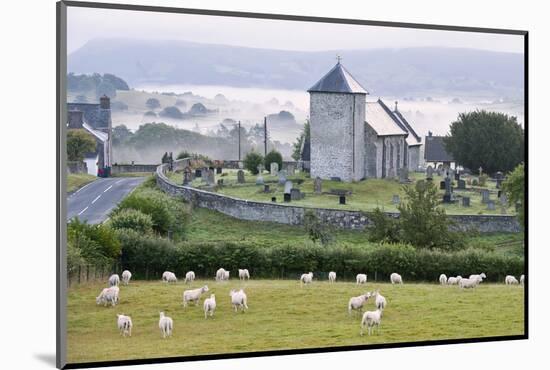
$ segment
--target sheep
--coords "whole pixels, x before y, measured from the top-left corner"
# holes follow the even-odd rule
[[[203,287],[191,290],[185,290],[183,294],[183,306],[186,307],[188,302],[195,302],[195,305],[198,305],[200,300],[201,295],[209,290],[207,285],[203,286]]]
[[[224,271],[223,277],[222,280],[227,281],[225,280],[229,280],[230,272],[231,271]]]
[[[165,271],[162,276],[162,280],[165,282],[169,283],[172,282],[176,283],[177,282],[177,278],[175,274],[174,273],[169,271]]]
[[[328,275],[328,279],[330,283],[334,283],[336,279],[336,272],[332,271],[330,271]]]
[[[525,278],[526,277],[522,274],[520,277],[520,283],[523,287],[524,286]]]
[[[236,313],[238,310],[238,308],[241,308],[243,312],[248,309],[247,302],[247,296],[243,289],[238,290],[240,291],[232,290],[230,291],[229,295],[231,298],[231,303]]]
[[[114,306],[118,303],[119,287],[117,286],[113,286],[108,288],[104,288],[100,294],[96,298],[96,303],[97,305],[104,304],[105,307],[109,301],[113,307]]]
[[[210,298],[205,299],[203,306],[204,310],[205,319],[207,318],[207,314],[210,313],[211,318],[212,317],[216,308],[216,304],[215,295],[213,294],[211,294]]]
[[[474,274],[469,276],[469,279],[475,279],[480,283],[484,280],[482,279],[486,279],[486,277],[485,273],[480,273],[482,274]]]
[[[185,278],[184,283],[191,282],[193,282],[195,279],[195,273],[192,271],[188,271],[185,276]]]
[[[439,277],[439,281],[441,285],[446,285],[448,280],[446,275],[445,274],[441,274]]]
[[[367,275],[365,274],[357,274],[356,277],[356,285],[361,284],[365,284],[367,281]]]
[[[467,288],[466,289],[472,288],[472,289],[476,287],[481,281],[481,280],[477,278],[472,278],[474,279],[461,279],[458,284],[461,289]]]
[[[392,284],[395,284],[400,283],[398,284],[403,284],[402,276],[396,273],[392,273],[390,276],[390,280]]]
[[[371,292],[368,292],[362,295],[350,298],[349,302],[348,303],[348,314],[351,315],[353,309],[358,311],[361,313],[364,305],[371,296]]]
[[[364,332],[364,327],[367,326],[368,334],[369,336],[373,327],[376,327],[376,331],[378,335],[379,331],[379,327],[381,323],[382,312],[384,312],[380,309],[375,310],[377,311],[366,311],[363,315],[361,323],[361,330],[360,335],[363,336]]]
[[[163,339],[172,335],[173,325],[173,321],[171,317],[165,316],[164,312],[160,312],[159,315],[160,316],[159,323],[159,328]]]
[[[250,279],[250,275],[248,269],[238,269],[238,273],[240,281],[241,280]]]
[[[114,274],[110,276],[108,282],[109,282],[109,286],[118,286],[120,282],[120,278],[118,274]]]
[[[311,273],[310,271],[309,273],[301,275],[300,280],[301,285],[306,284],[306,285],[312,283],[313,275],[312,271]]]
[[[375,304],[376,308],[380,310],[384,310],[387,304],[386,298],[379,293],[379,290],[376,290],[374,294],[375,298]]]
[[[456,277],[449,277],[447,281],[447,284],[450,285],[458,285],[458,284],[462,278],[460,275]]]
[[[127,336],[127,335],[131,337],[131,332],[133,324],[130,316],[126,316],[123,314],[117,314],[117,325],[121,335],[125,337]]]
[[[508,285],[515,285],[519,284],[518,280],[513,276],[509,275],[508,274],[505,278],[505,284]]]
[[[221,268],[217,270],[215,280],[218,281],[224,280],[225,274],[225,269]]]
[[[122,274],[122,281],[124,285],[128,285],[130,280],[132,276],[131,272],[127,270],[124,270]]]

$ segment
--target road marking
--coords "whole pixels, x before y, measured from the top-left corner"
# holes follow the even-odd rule
[[[117,184],[121,182],[123,180],[118,180],[118,181],[114,183]]]
[[[79,213],[78,212],[78,216],[79,216],[83,213],[89,208],[87,207],[85,208]]]
[[[110,185],[109,187],[104,190],[104,193],[111,189],[113,186],[114,185]]]
[[[96,197],[91,203],[92,204],[93,204],[102,196],[100,195]]]
[[[93,181],[89,183],[80,188],[73,193],[74,194],[78,193],[79,192],[93,183],[95,181]]]

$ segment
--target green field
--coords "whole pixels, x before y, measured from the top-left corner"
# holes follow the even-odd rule
[[[73,192],[77,190],[81,187],[97,179],[97,177],[92,175],[86,174],[68,174],[67,177],[67,192],[69,193]]]
[[[159,281],[132,281],[129,286],[121,286],[119,306],[113,307],[96,306],[95,297],[106,283],[89,284],[71,287],[68,292],[68,362],[100,361],[223,353],[368,344],[485,337],[524,334],[524,291],[522,287],[499,284],[483,284],[474,290],[461,290],[455,286],[440,286],[436,284],[406,284],[397,287],[386,283],[368,283],[365,287],[349,282],[328,283],[315,281],[311,286],[301,288],[298,281],[284,280],[253,280],[242,283],[234,279],[224,283],[210,281],[194,281],[192,288],[208,284],[211,293],[216,294],[217,309],[213,319],[204,319],[201,300],[199,307],[182,308],[182,291],[188,287],[179,281],[176,285],[167,285]],[[350,298],[377,287],[389,302],[383,316],[379,335],[359,336],[360,317],[347,315],[347,303]],[[234,313],[231,308],[228,293],[230,289],[243,287],[247,293],[249,309],[246,313]],[[162,310],[174,320],[174,337],[162,340],[158,328],[158,313]],[[131,315],[134,325],[131,338],[124,338],[119,335],[116,325],[116,313]],[[369,300],[365,309],[374,310],[374,302]]]
[[[378,207],[386,211],[397,211],[396,205],[392,203],[392,195],[399,195],[402,201],[404,197],[403,186],[397,180],[381,179],[371,179],[349,183],[327,180],[323,180],[322,191],[326,193],[332,189],[349,190],[353,193],[346,198],[346,205],[340,205],[338,196],[327,194],[315,194],[314,190],[313,179],[306,177],[304,173],[297,172],[295,176],[288,177],[300,190],[306,194],[305,198],[291,203],[283,203],[284,186],[277,183],[278,177],[272,176],[265,172],[263,176],[265,183],[270,185],[270,193],[263,193],[263,187],[255,184],[256,176],[245,171],[245,184],[237,184],[237,170],[223,169],[223,175],[216,175],[216,179],[224,179],[224,186],[216,190],[218,193],[238,198],[270,203],[272,197],[276,197],[278,204],[310,207],[370,211]],[[448,214],[501,214],[502,210],[498,201],[495,183],[489,182],[487,187],[491,192],[491,199],[496,200],[496,210],[487,210],[487,206],[481,202],[481,195],[479,191],[467,185],[467,190],[454,190],[455,196],[469,196],[471,207],[463,207],[460,198],[453,204],[441,204]],[[167,174],[174,183],[181,184],[183,179],[183,174],[179,172]],[[425,178],[423,174],[411,173],[410,178],[414,181]],[[192,185],[199,188],[205,186],[200,178],[193,181]],[[434,183],[438,186],[443,177],[434,175]],[[513,207],[507,207],[506,214],[515,214]],[[442,199],[445,190],[439,190]],[[296,183],[300,181],[304,181],[300,186]]]

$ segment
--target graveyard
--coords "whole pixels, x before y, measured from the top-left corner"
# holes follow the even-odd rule
[[[411,186],[417,181],[426,179],[426,173],[410,172],[408,176],[409,181],[401,182],[396,179],[368,179],[360,181],[348,182],[333,180],[320,180],[320,189],[315,187],[315,181],[305,172],[295,171],[293,175],[285,174],[282,170],[276,175],[264,170],[261,175],[262,181],[258,183],[258,175],[252,175],[248,170],[243,170],[243,177],[239,182],[238,175],[239,170],[233,169],[223,169],[221,174],[212,173],[213,178],[209,185],[204,177],[195,177],[188,185],[198,188],[237,198],[261,202],[273,202],[273,197],[278,204],[317,208],[340,209],[362,211],[369,211],[379,208],[388,212],[397,212],[397,206],[403,196],[403,186]],[[451,178],[452,194],[452,202],[444,204],[443,199],[446,191],[443,184],[445,177],[434,172],[431,180],[438,188],[441,195],[441,205],[448,214],[479,215],[477,214],[495,215],[504,214],[515,215],[515,208],[498,197],[498,190],[496,182],[490,178],[484,186],[472,185],[472,180],[477,181],[477,176],[469,175],[461,175],[462,184]],[[290,198],[290,202],[285,201],[285,184],[289,180],[292,184],[292,189],[299,189],[299,195]],[[182,184],[184,174],[180,171],[167,174],[171,181],[178,184]],[[345,204],[340,204],[340,195],[345,195]],[[468,205],[464,202],[464,198],[469,198]],[[488,201],[483,201],[485,196]]]

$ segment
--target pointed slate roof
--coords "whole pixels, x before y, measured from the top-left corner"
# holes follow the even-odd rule
[[[365,117],[366,123],[372,127],[378,136],[393,136],[398,135],[407,137],[408,133],[404,127],[400,124],[391,111],[381,100],[374,102],[366,102],[366,110]]]
[[[307,91],[310,92],[350,93],[355,94],[369,94],[361,85],[343,66],[339,61],[333,68],[314,85]]]
[[[409,123],[401,113],[396,109],[393,112],[394,114],[401,123],[406,129],[410,135],[407,138],[407,144],[410,146],[414,146],[421,145],[421,139],[417,134]]]

